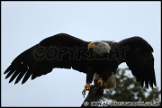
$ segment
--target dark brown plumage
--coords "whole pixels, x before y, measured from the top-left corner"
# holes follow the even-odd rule
[[[72,68],[75,70],[86,73],[87,77],[86,82],[92,83],[94,73],[97,73],[105,82],[110,75],[114,72],[115,73],[120,63],[125,62],[128,66],[137,80],[143,87],[144,83],[148,89],[149,85],[152,89],[154,84],[156,87],[156,79],[154,69],[154,58],[152,54],[153,48],[142,38],[137,36],[126,39],[119,42],[114,42],[108,41],[96,42],[92,43],[97,47],[97,43],[98,44],[102,45],[102,42],[107,43],[111,48],[110,52],[106,52],[100,55],[95,53],[93,48],[88,49],[88,44],[91,43],[77,38],[68,34],[60,33],[53,36],[47,38],[43,40],[39,43],[25,51],[15,58],[11,64],[6,70],[3,74],[7,74],[6,77],[7,78],[11,76],[9,82],[12,82],[15,78],[15,84],[19,82],[22,78],[22,83],[25,83],[29,78],[34,79],[39,76],[44,75],[50,72],[55,68],[68,68],[68,69]],[[59,78],[62,80],[64,79]],[[102,50],[102,48],[99,49]],[[102,46],[105,47],[107,46]]]

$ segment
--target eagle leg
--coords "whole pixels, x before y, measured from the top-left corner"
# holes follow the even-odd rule
[[[90,90],[91,85],[89,84],[91,83],[87,83],[85,86],[83,91],[82,94],[85,95],[87,90]]]
[[[97,82],[98,82],[98,84],[102,87],[104,83],[103,79],[101,78],[99,78]]]

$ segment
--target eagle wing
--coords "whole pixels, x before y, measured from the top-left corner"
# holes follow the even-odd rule
[[[156,80],[154,66],[154,58],[152,52],[153,52],[153,48],[143,39],[140,37],[136,36],[124,40],[120,42],[120,46],[123,47],[125,47],[127,49],[125,57],[126,58],[125,61],[129,68],[132,72],[132,73],[136,78],[137,81],[141,83],[139,84],[143,87],[144,83],[147,88],[150,86],[152,89],[153,87],[153,83],[156,87]]]
[[[88,42],[82,40],[74,37],[70,35],[64,33],[60,33],[53,36],[47,38],[43,40],[38,44],[32,47],[25,51],[15,58],[11,64],[6,70],[3,74],[7,74],[6,77],[7,78],[11,76],[9,83],[13,81],[15,78],[15,84],[19,82],[22,78],[22,84],[26,82],[29,79],[30,75],[32,80],[33,79],[39,76],[44,75],[52,71],[54,67],[63,68],[68,68],[68,69],[72,68],[81,72],[85,72],[86,74],[86,58],[87,46]],[[78,56],[82,54],[82,57]]]

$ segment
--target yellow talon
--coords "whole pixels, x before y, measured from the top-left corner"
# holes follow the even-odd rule
[[[87,90],[90,90],[91,85],[89,84],[91,83],[87,83],[85,86],[83,91],[82,94],[85,95]]]
[[[103,82],[102,78],[99,78],[98,80],[98,84],[102,87],[103,86]]]

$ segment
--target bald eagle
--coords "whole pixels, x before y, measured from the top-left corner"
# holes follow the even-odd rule
[[[145,40],[140,37],[136,36],[125,39],[118,42],[106,41],[94,41],[90,42],[86,41],[80,39],[65,33],[58,33],[41,41],[41,42],[28,49],[22,53],[14,59],[9,67],[5,70],[4,74],[7,74],[6,77],[7,78],[11,76],[9,83],[15,79],[15,84],[19,82],[22,78],[22,84],[26,82],[29,78],[34,79],[37,77],[44,75],[51,72],[55,68],[62,68],[73,69],[86,74],[86,84],[83,90],[83,94],[85,94],[86,90],[89,90],[94,77],[94,75],[100,85],[101,86],[107,88],[111,87],[112,88],[116,86],[116,83],[114,77],[119,64],[126,62],[130,70],[142,87],[144,86],[153,88],[154,84],[156,87],[156,80],[154,68],[154,58],[152,54],[153,48]]]

